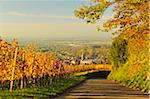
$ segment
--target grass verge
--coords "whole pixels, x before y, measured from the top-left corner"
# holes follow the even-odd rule
[[[0,90],[0,99],[30,99],[28,98],[41,99],[50,98],[58,95],[62,93],[69,88],[74,86],[82,82],[87,78],[83,76],[73,76],[75,77],[66,78],[62,78],[58,81],[50,85],[42,87],[29,88],[25,88],[21,90],[21,89],[14,90],[12,96],[10,96],[10,94],[9,90]]]

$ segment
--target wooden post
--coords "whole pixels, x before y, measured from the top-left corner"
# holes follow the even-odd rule
[[[63,64],[59,64],[58,75],[58,81],[60,77],[60,75],[61,65]]]
[[[24,65],[25,61],[24,63],[25,59],[25,54],[23,52],[22,59],[22,77],[21,82],[20,89],[22,89],[24,84]]]
[[[10,95],[12,96],[13,83],[15,70],[16,62],[17,55],[18,47],[15,49],[14,61],[13,59],[12,70],[12,74],[10,82]]]

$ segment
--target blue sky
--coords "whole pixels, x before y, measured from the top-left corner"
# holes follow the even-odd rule
[[[58,16],[74,17],[73,11],[77,8],[81,6],[81,4],[87,4],[88,2],[88,0],[60,0],[38,1],[30,1],[32,0],[24,1],[14,1],[16,0],[12,1],[2,2],[2,13],[16,13],[32,15],[37,15],[54,16]],[[68,22],[70,21],[69,19],[71,18],[65,19],[67,20],[62,20],[62,18],[56,18],[60,20],[53,20],[53,18],[47,20],[46,18],[42,18],[42,20],[39,20],[39,18],[23,16],[24,17],[16,17],[15,15],[13,16],[4,16],[3,19],[4,21],[6,18],[6,21],[19,22],[23,21],[24,22],[40,22],[38,21],[45,22],[52,22],[56,23],[59,22],[59,23],[64,22]],[[76,20],[74,19],[75,20],[71,20],[72,21]]]
[[[82,20],[79,19],[74,16],[74,10],[78,8],[83,4],[89,4],[89,0],[35,0],[21,0],[23,1],[15,0],[7,0],[3,1],[0,1],[0,32],[4,38],[13,38],[24,39],[29,38],[33,39],[37,38],[56,39],[73,39],[71,38],[80,39],[97,39],[101,40],[110,39],[111,35],[110,33],[101,33],[96,31],[96,25],[87,24]],[[109,16],[108,11],[102,21],[107,19]]]

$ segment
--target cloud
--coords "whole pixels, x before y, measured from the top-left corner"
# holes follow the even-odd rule
[[[41,18],[54,19],[78,19],[74,16],[67,16],[57,15],[57,16],[42,14],[36,14],[26,13],[14,11],[10,11],[10,12],[0,14],[1,15],[13,16],[24,17],[28,17],[37,18]],[[113,16],[109,16],[103,15],[105,16],[102,16],[101,20],[105,21],[108,20],[114,16],[112,15]]]
[[[24,13],[23,13],[12,11],[14,12],[9,12],[4,15],[15,16],[28,16]]]
[[[10,11],[12,12],[8,12],[2,15],[13,16],[26,17],[38,18],[42,18],[55,19],[77,19],[73,16],[58,16],[60,15],[54,16],[50,15],[38,14],[22,13],[23,12]]]

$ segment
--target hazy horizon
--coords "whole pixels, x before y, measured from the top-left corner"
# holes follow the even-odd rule
[[[13,0],[11,1],[8,0],[4,1],[0,1],[0,36],[5,39],[11,39],[16,38],[20,40],[24,39],[27,40],[32,39],[38,39],[65,40],[65,39],[70,40],[74,39],[77,40],[100,40],[102,41],[111,40],[111,33],[100,32],[96,31],[96,25],[94,24],[88,24],[82,20],[79,19],[74,16],[74,10],[78,8],[83,4],[88,4],[90,0],[63,0],[59,1],[61,0],[52,1],[54,0],[46,1],[36,1],[32,0],[28,1],[17,1]],[[110,18],[110,10],[108,10],[101,20],[100,22],[100,26],[104,22],[109,18]]]

